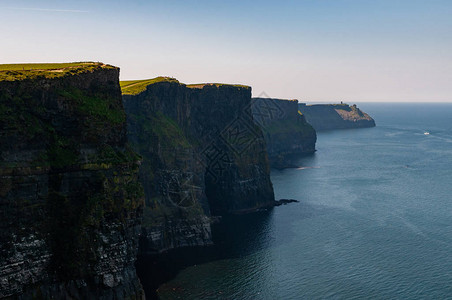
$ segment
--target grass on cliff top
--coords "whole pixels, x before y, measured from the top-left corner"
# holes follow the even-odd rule
[[[249,88],[249,86],[237,84],[233,84],[215,83],[202,83],[198,84],[190,84],[186,86],[189,88],[194,88],[201,89],[205,87],[206,86],[214,86],[218,87],[223,86],[228,86],[245,88]]]
[[[174,82],[179,83],[179,81],[174,78],[168,77],[159,77],[151,79],[139,80],[120,81],[121,90],[124,95],[136,95],[146,90],[147,86],[160,82]]]
[[[61,77],[68,75],[76,75],[82,73],[91,72],[97,69],[116,69],[116,67],[98,62],[74,62],[70,63],[36,63],[14,64],[0,64],[0,81],[12,81],[29,79],[44,78],[49,79]]]
[[[181,83],[177,79],[170,77],[155,77],[157,78],[141,80],[136,80],[120,81],[121,90],[123,95],[136,95],[144,92],[149,85],[161,82],[170,82]],[[214,86],[218,87],[223,86],[231,86],[236,87],[249,88],[249,86],[236,84],[209,83],[203,83],[199,84],[193,84],[185,85],[189,88],[194,88],[201,89],[207,86]]]

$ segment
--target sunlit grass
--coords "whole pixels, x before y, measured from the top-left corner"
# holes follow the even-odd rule
[[[121,81],[120,82],[121,89],[123,94],[128,95],[135,95],[145,91],[147,86],[158,82],[175,82],[179,83],[175,78],[167,77],[157,77],[157,78],[141,80],[137,80]]]
[[[36,63],[14,64],[0,64],[0,81],[11,81],[28,79],[32,79],[40,77],[49,79],[66,76],[67,74],[75,75],[80,73],[89,72],[99,68],[106,69],[114,69],[115,67],[101,63],[91,62],[73,62],[71,63]]]

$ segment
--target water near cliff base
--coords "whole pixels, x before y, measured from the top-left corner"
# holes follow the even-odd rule
[[[319,298],[352,299],[356,298],[443,299],[452,296],[452,104],[367,104],[363,103],[358,105],[378,122],[376,128],[322,132],[318,134],[317,154],[303,158],[299,162],[306,168],[272,171],[272,178],[277,198],[294,198],[302,202],[278,207],[271,211],[226,219],[223,224],[215,228],[217,246],[209,249],[210,262],[194,261],[195,265],[184,268],[175,278],[159,287],[159,296],[163,299],[307,299]]]

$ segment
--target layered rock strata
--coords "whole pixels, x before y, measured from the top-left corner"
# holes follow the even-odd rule
[[[94,298],[115,299],[142,299],[144,295],[135,271],[134,263],[136,258],[144,197],[142,188],[137,179],[140,158],[127,146],[125,113],[122,107],[118,68],[98,63],[80,63],[63,65],[11,66],[11,70],[0,71],[0,298],[4,297],[56,299],[90,299]]]

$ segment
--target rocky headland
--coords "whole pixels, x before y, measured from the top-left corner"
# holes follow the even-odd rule
[[[306,119],[308,123],[312,125],[317,131],[339,129],[364,128],[371,127],[375,127],[375,121],[367,114],[359,109],[356,105],[340,104],[327,104],[307,105],[304,103],[299,103],[299,110]]]

